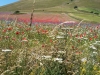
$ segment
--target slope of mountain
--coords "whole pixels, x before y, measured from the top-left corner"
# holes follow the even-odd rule
[[[100,9],[100,1],[98,0],[35,0],[36,1],[35,5],[35,9],[42,9],[54,7],[61,6],[63,6],[63,8],[67,8],[68,7],[73,8],[73,6],[78,5],[76,6],[81,7],[85,6],[83,7],[93,8]],[[0,7],[0,11],[8,11],[23,10],[30,10],[28,11],[32,10],[33,6],[33,2],[34,0],[20,0],[20,1],[7,5]],[[57,8],[56,11],[60,9],[61,8]]]
[[[35,3],[34,7],[33,6],[33,2],[34,0],[18,0],[20,1],[11,4],[0,7],[0,11],[15,11],[17,10],[27,12],[33,11],[31,10],[34,8],[36,12],[38,11],[45,12],[45,11],[48,12],[53,12],[62,13],[66,13],[70,16],[74,18],[82,20],[83,19],[89,21],[99,22],[100,24],[100,0],[35,0]],[[77,6],[77,9],[74,7]]]

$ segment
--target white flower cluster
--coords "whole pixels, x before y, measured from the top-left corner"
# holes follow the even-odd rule
[[[13,50],[7,49],[2,49],[3,52],[11,52]]]

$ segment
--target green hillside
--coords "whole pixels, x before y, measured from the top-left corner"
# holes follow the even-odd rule
[[[74,18],[80,19],[84,19],[89,21],[100,22],[100,1],[98,0],[36,0],[35,5],[35,12],[38,12],[36,11],[41,12],[39,11],[44,12],[55,12],[62,13],[66,13],[70,16]],[[26,12],[28,12],[32,11],[33,7],[33,1],[35,0],[20,0],[20,1],[4,6],[0,7],[0,11],[14,11],[18,10]],[[74,9],[75,6],[77,6],[77,9]]]
[[[20,0],[22,1],[18,1],[18,2],[7,5],[0,8],[0,10],[4,11],[8,11],[11,10],[9,11],[20,10],[31,10],[33,7],[33,0]],[[69,1],[67,0],[36,0],[35,7],[35,9],[44,8],[48,8],[52,7],[59,6],[63,3]]]
[[[93,8],[100,9],[100,1],[98,0],[36,0],[35,7],[35,9],[39,9],[43,8],[41,9],[45,8],[43,9],[48,8],[54,7],[61,6],[59,7],[63,6],[63,8],[67,8],[68,7],[73,8],[73,6],[78,5],[76,6],[82,7]],[[35,0],[20,0],[20,1],[4,6],[0,7],[0,10],[3,11],[8,11],[23,10],[31,10],[33,7],[33,1]],[[56,12],[58,10],[57,8]]]

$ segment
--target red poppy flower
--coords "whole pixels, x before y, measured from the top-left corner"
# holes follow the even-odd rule
[[[74,54],[79,55],[83,53],[79,51],[78,51]]]
[[[99,37],[97,36],[96,34],[94,37],[95,39]]]
[[[46,45],[44,44],[42,44],[42,47],[46,47]]]
[[[16,35],[20,34],[19,30],[18,32],[17,30]]]
[[[15,41],[16,39],[17,38],[13,38],[11,39]]]
[[[27,28],[26,31],[30,31],[31,29],[32,28]]]
[[[76,47],[72,46],[72,50],[73,49]]]
[[[14,28],[10,27],[8,28],[6,29],[10,31]]]
[[[11,45],[10,48],[11,49],[15,48]]]
[[[24,32],[21,33],[24,34]]]
[[[50,43],[54,42],[52,41],[54,40],[50,39]]]
[[[82,35],[86,36],[86,32]]]
[[[91,36],[89,39],[91,42],[93,40]]]
[[[78,34],[76,34],[76,37],[78,37]]]
[[[42,33],[40,32],[44,29],[41,28],[37,30],[38,33]]]
[[[29,41],[25,38],[22,38],[22,41],[27,41],[25,42]]]
[[[81,38],[84,36],[81,34],[80,37]]]
[[[41,34],[42,33],[43,34],[47,34],[49,32],[46,30],[42,30]]]
[[[1,31],[5,33],[7,30],[5,29]]]

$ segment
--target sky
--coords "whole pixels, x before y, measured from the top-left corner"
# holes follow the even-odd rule
[[[0,2],[0,6],[2,6],[15,2],[20,0],[1,0]]]

